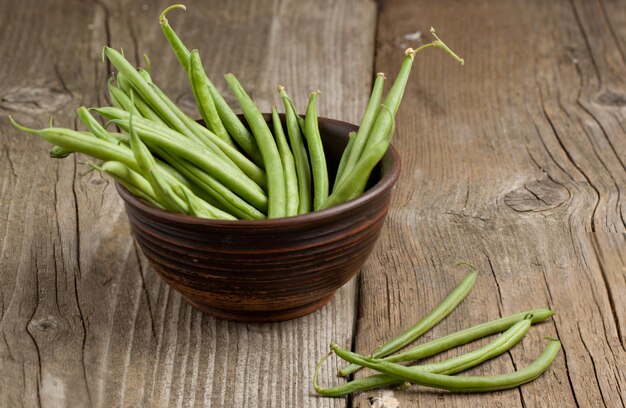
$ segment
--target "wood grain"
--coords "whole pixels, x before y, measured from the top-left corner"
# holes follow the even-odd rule
[[[403,171],[380,243],[359,279],[343,288],[329,305],[311,316],[278,324],[236,324],[208,318],[193,310],[155,274],[131,239],[127,218],[111,181],[89,171],[82,156],[57,161],[47,158],[48,145],[9,127],[7,113],[29,126],[45,126],[50,113],[61,126],[76,127],[76,106],[106,104],[104,88],[110,67],[99,60],[102,44],[122,47],[135,63],[142,64],[144,50],[152,59],[153,77],[186,111],[195,112],[185,76],[161,34],[156,17],[168,2],[30,0],[19,2],[0,1],[0,267],[0,406],[69,406],[358,407],[626,406],[626,171],[626,10],[623,0],[479,1],[350,0],[346,1],[258,0],[243,2],[193,2],[187,12],[173,11],[168,19],[190,47],[199,49],[209,75],[230,101],[234,101],[220,75],[232,70],[266,112],[278,100],[275,89],[281,80],[302,112],[309,92],[321,88],[320,115],[356,123],[363,111],[375,71],[395,77],[405,47],[413,45],[417,30],[426,38],[430,25],[468,61],[463,68],[433,49],[418,57],[397,121],[395,144],[402,154]],[[475,289],[453,314],[424,337],[422,341],[527,308],[549,306],[558,311],[553,320],[537,326],[512,352],[471,371],[484,374],[509,372],[528,364],[542,350],[545,334],[559,337],[565,347],[548,373],[520,389],[484,395],[454,395],[413,387],[406,391],[370,391],[345,400],[313,397],[311,389],[312,364],[332,341],[365,352],[416,321],[456,285],[466,272],[452,265],[459,260],[471,261],[481,270]],[[325,366],[322,383],[333,384],[337,360]]]
[[[543,335],[557,336],[563,343],[563,350],[548,373],[522,388],[485,395],[454,395],[415,388],[405,392],[367,392],[355,397],[355,406],[467,407],[514,406],[624,406],[626,395],[626,340],[624,333],[626,286],[624,223],[626,189],[624,120],[625,70],[623,49],[625,8],[622,2],[568,1],[541,2],[488,1],[472,2],[445,1],[436,2],[390,0],[382,2],[378,21],[376,70],[395,75],[404,47],[412,44],[403,36],[420,30],[426,42],[430,25],[436,27],[441,37],[467,60],[462,69],[441,52],[429,51],[419,55],[397,119],[395,145],[403,155],[404,168],[378,252],[364,271],[360,288],[356,348],[363,353],[419,319],[454,287],[465,272],[452,266],[458,260],[469,260],[481,270],[472,295],[447,319],[426,336],[424,340],[531,307],[550,306],[557,312],[553,321],[534,327],[527,338],[510,353],[470,372],[484,374],[509,372],[527,365],[543,349]]]
[[[188,306],[156,276],[133,243],[122,205],[110,181],[88,171],[82,156],[57,161],[47,158],[48,145],[14,130],[5,118],[8,113],[27,125],[43,127],[52,113],[60,126],[76,127],[74,108],[107,103],[103,94],[109,69],[99,58],[104,43],[122,49],[138,65],[144,51],[150,55],[154,80],[184,107],[191,108],[193,100],[186,78],[161,33],[156,17],[168,2],[97,1],[1,2],[0,71],[0,138],[2,145],[0,167],[0,266],[0,406],[203,406],[210,407],[300,406],[343,407],[346,401],[316,398],[311,392],[312,363],[325,351],[332,340],[350,344],[353,329],[355,284],[347,284],[323,310],[304,318],[279,324],[234,324],[205,317]],[[301,108],[310,91],[321,88],[320,115],[355,122],[366,104],[372,75],[376,10],[371,1],[269,1],[192,3],[187,13],[172,12],[169,20],[190,47],[198,48],[205,62],[205,68],[221,90],[227,91],[219,76],[233,70],[265,110],[280,100],[275,90],[280,79]]]

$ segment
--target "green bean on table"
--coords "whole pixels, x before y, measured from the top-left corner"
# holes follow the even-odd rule
[[[411,366],[410,369],[448,375],[455,374],[476,366],[507,351],[520,341],[527,334],[531,324],[531,315],[527,316],[513,325],[501,335],[488,344],[470,352],[442,361],[430,364]],[[315,390],[319,395],[338,397],[374,388],[387,387],[397,387],[403,385],[405,381],[387,374],[376,374],[354,380],[344,384],[328,388],[324,388],[317,385],[317,377],[321,366],[330,353],[329,353],[318,362],[316,367],[313,381]]]
[[[549,368],[561,348],[561,344],[558,340],[549,338],[549,342],[540,356],[532,362],[529,366],[509,374],[490,376],[457,376],[438,374],[423,371],[373,358],[365,357],[340,348],[336,345],[331,345],[331,350],[340,357],[345,360],[415,384],[448,390],[454,392],[487,392],[514,388],[534,380]]]
[[[375,358],[387,356],[392,353],[404,347],[428,331],[453,311],[456,306],[462,302],[471,290],[477,277],[477,270],[472,266],[470,266],[472,270],[461,282],[455,289],[451,291],[445,299],[418,322],[396,337],[375,349],[370,355]],[[341,376],[346,376],[360,369],[359,365],[351,364],[338,371]]]

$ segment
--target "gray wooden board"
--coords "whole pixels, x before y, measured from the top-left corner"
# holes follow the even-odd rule
[[[189,12],[173,11],[168,19],[190,48],[198,48],[208,73],[229,101],[233,101],[220,75],[233,71],[264,110],[280,102],[274,88],[281,82],[303,112],[309,91],[321,89],[320,114],[357,123],[365,106],[374,71],[383,71],[393,80],[406,47],[428,40],[430,25],[468,61],[464,68],[433,49],[418,56],[398,117],[394,144],[401,150],[403,170],[381,241],[357,282],[350,282],[325,308],[307,317],[279,324],[236,324],[205,317],[188,306],[156,276],[132,241],[121,202],[109,180],[89,171],[83,155],[59,161],[47,158],[48,144],[12,129],[6,118],[7,113],[29,126],[44,127],[51,113],[60,126],[77,127],[75,107],[106,104],[105,85],[109,68],[99,60],[103,44],[123,49],[134,63],[143,64],[142,52],[150,55],[155,81],[187,111],[194,114],[193,98],[184,75],[160,31],[157,19],[166,2],[61,1],[0,2],[0,276],[0,406],[317,406],[321,407],[470,406],[623,406],[626,399],[626,245],[624,234],[626,181],[625,90],[626,8],[623,1],[422,1],[249,1],[189,3]],[[473,292],[452,315],[420,340],[424,341],[498,316],[545,305],[558,311],[553,320],[534,327],[522,343],[503,356],[471,371],[477,374],[506,373],[526,365],[543,349],[545,335],[560,337],[564,348],[551,369],[535,382],[516,390],[480,395],[455,395],[413,387],[406,391],[370,391],[345,400],[313,397],[310,385],[314,363],[331,341],[364,352],[415,322],[456,285],[466,272],[453,266],[459,259],[473,262],[481,271]],[[326,365],[320,382],[336,383],[337,360]],[[446,355],[475,348],[470,344]]]
[[[346,401],[317,398],[311,394],[312,363],[325,351],[331,341],[351,342],[355,309],[354,281],[340,290],[329,305],[305,318],[278,324],[236,324],[205,317],[182,302],[181,297],[162,283],[133,244],[123,207],[110,180],[89,172],[84,155],[59,161],[47,158],[50,145],[12,129],[5,115],[10,114],[26,125],[43,128],[52,113],[58,126],[76,127],[75,107],[105,104],[107,67],[100,59],[103,44],[122,49],[133,63],[143,64],[143,51],[150,56],[154,80],[184,107],[191,109],[193,98],[184,75],[160,30],[157,17],[167,2],[15,2],[1,1],[0,72],[0,139],[2,144],[0,168],[0,231],[1,241],[0,264],[0,406],[212,406],[216,407],[293,406],[342,407]],[[174,11],[168,19],[190,47],[199,49],[210,77],[227,94],[221,75],[232,70],[265,110],[280,102],[276,88],[281,80],[303,111],[309,92],[321,88],[319,114],[355,122],[366,104],[372,74],[376,9],[371,1],[330,2],[280,1],[189,3],[189,12]]]

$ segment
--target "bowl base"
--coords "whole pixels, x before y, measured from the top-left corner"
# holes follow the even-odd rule
[[[186,302],[196,309],[209,316],[225,320],[243,322],[249,322],[264,323],[277,322],[289,320],[307,315],[319,309],[329,302],[334,295],[334,292],[329,295],[317,301],[293,308],[268,311],[249,311],[222,309],[213,308],[203,304],[198,303],[185,296],[182,297]]]

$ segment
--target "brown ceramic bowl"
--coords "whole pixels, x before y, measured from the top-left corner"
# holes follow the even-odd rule
[[[219,221],[166,212],[153,207],[134,196],[118,184],[117,189],[124,202],[134,236],[153,267],[169,285],[182,294],[186,301],[206,314],[229,320],[267,322],[291,319],[313,312],[329,301],[335,292],[360,270],[374,246],[386,217],[391,197],[391,190],[398,178],[400,169],[399,156],[394,148],[390,147],[381,162],[372,173],[368,189],[356,199],[326,210],[288,218],[248,221]],[[346,145],[349,132],[357,130],[356,125],[320,117],[319,124],[329,168],[331,183],[341,154]]]

